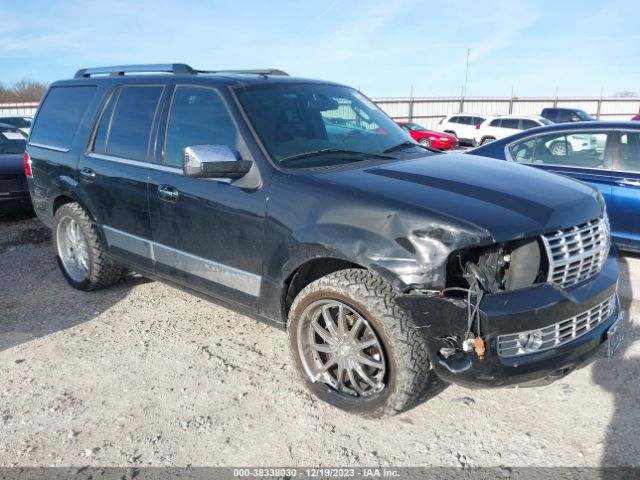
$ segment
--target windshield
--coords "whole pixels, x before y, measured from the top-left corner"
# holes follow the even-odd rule
[[[349,162],[368,160],[373,156],[378,159],[394,158],[383,153],[390,148],[409,142],[397,151],[429,154],[412,141],[409,135],[369,100],[357,91],[346,87],[318,84],[291,84],[253,85],[237,92],[237,96],[253,127],[273,160],[289,168],[316,167],[329,166]]]
[[[405,125],[410,129],[416,131],[426,132],[429,131],[429,130],[425,128],[418,124],[414,123],[406,123]]]
[[[585,112],[581,110],[576,110],[575,112],[578,117],[583,121],[594,120],[590,115]]]
[[[17,130],[4,128],[0,128],[0,154],[22,154],[26,148],[26,136],[21,132]]]

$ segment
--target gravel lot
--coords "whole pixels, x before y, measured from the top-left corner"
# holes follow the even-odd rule
[[[65,283],[54,260],[48,230],[33,218],[0,218],[0,466],[135,466],[280,466],[464,466],[587,466],[640,465],[640,300],[640,257],[622,257],[622,295],[635,321],[621,352],[612,362],[604,357],[550,386],[531,389],[472,390],[435,381],[432,390],[439,393],[405,414],[382,420],[367,420],[345,414],[313,399],[291,371],[285,333],[154,281],[132,275],[111,289],[93,293],[75,291]]]

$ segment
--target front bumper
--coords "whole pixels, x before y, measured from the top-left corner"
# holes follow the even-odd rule
[[[594,328],[567,343],[544,351],[511,357],[498,356],[497,340],[500,335],[542,328],[581,314],[616,295],[618,278],[617,256],[613,248],[601,271],[587,282],[567,290],[552,284],[544,284],[523,290],[484,296],[480,304],[481,332],[486,348],[485,356],[481,360],[474,352],[464,353],[460,347],[467,330],[468,321],[466,301],[461,299],[413,294],[400,296],[396,301],[407,310],[425,337],[434,371],[444,380],[472,387],[497,387],[513,385],[532,385],[548,383],[565,375],[587,362],[607,339],[607,331],[620,315],[620,308],[617,301],[609,317],[604,319]]]

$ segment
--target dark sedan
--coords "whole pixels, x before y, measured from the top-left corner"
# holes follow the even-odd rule
[[[560,124],[531,129],[472,150],[466,153],[527,164],[541,169],[568,176],[588,183],[599,190],[605,198],[614,242],[622,250],[640,252],[640,123],[627,121],[609,122],[598,121],[573,124]]]
[[[0,124],[0,214],[22,211],[31,209],[31,202],[24,169],[23,157],[26,146],[27,136],[19,129],[7,124]]]

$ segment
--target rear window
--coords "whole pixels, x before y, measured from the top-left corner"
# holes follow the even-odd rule
[[[124,87],[112,94],[102,115],[97,129],[92,152],[123,158],[142,161],[146,161],[153,121],[163,87],[159,86],[131,86]]]
[[[472,123],[474,126],[478,126],[479,125],[485,121],[485,118],[481,117],[472,117]]]
[[[490,122],[489,126],[494,127],[500,127],[502,121],[499,119],[495,119]]]
[[[30,143],[67,150],[71,148],[77,130],[88,108],[96,93],[96,86],[68,86],[64,87],[51,87],[42,105],[31,134]]]

